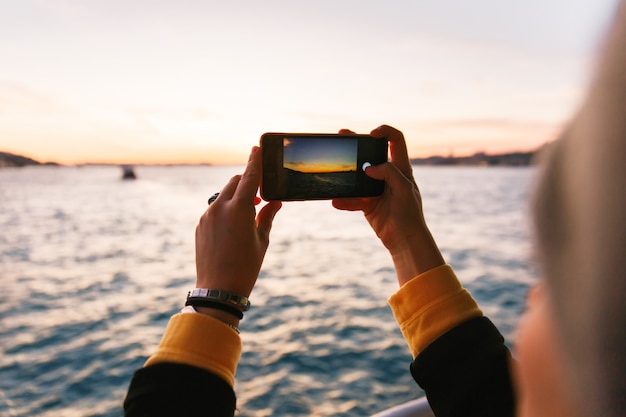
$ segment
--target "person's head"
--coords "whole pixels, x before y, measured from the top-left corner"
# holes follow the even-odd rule
[[[626,2],[623,2],[599,58],[597,71],[583,105],[563,136],[553,145],[543,166],[543,172],[536,191],[534,208],[536,246],[545,288],[530,296],[529,310],[522,321],[516,342],[516,352],[519,362],[515,372],[519,393],[519,416],[593,416],[614,417],[626,415],[626,124]]]

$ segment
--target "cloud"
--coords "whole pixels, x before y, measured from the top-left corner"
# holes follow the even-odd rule
[[[10,113],[24,112],[25,111],[31,114],[59,114],[67,111],[68,109],[64,104],[52,95],[22,83],[8,81],[0,82],[0,116]]]
[[[553,124],[544,122],[534,121],[508,119],[488,118],[482,119],[467,119],[447,120],[424,122],[423,125],[427,127],[445,129],[472,129],[477,128],[498,131],[502,130],[521,129],[527,130],[544,129],[547,127],[553,127]]]
[[[56,15],[64,17],[69,17],[73,18],[83,16],[87,14],[88,10],[87,6],[83,0],[83,2],[74,0],[30,0],[30,3],[36,8],[48,12],[50,12]]]
[[[531,120],[498,118],[477,118],[475,119],[455,119],[432,121],[422,121],[411,124],[404,132],[408,142],[409,153],[413,156],[429,156],[433,154],[441,154],[441,149],[447,149],[449,153],[460,155],[466,155],[481,151],[487,151],[491,153],[516,151],[521,150],[533,150],[545,143],[555,139],[563,128],[563,124]]]
[[[129,113],[136,117],[151,119],[158,119],[165,118],[178,121],[199,122],[214,120],[218,120],[222,117],[217,113],[205,107],[199,107],[173,106],[169,107],[160,106],[156,107],[132,107],[128,109]]]

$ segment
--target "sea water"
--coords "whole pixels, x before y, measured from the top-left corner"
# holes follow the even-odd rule
[[[119,167],[36,167],[0,169],[0,416],[118,416],[131,376],[157,346],[169,318],[182,307],[187,291],[195,285],[194,228],[210,197],[244,167],[193,166],[137,167],[137,181],[122,181]],[[334,210],[328,201],[286,203],[275,220],[270,246],[251,301],[253,306],[241,323],[243,352],[237,375],[238,414],[242,416],[365,416],[424,395],[409,376],[410,353],[385,300],[398,289],[391,259],[361,214]],[[512,345],[525,294],[534,277],[527,210],[529,192],[536,171],[532,168],[414,167],[414,172],[422,193],[426,218],[447,261]]]

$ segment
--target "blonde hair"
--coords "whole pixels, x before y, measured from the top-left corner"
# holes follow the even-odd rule
[[[550,293],[559,330],[558,336],[568,377],[569,391],[583,416],[617,417],[626,415],[626,121],[626,2],[622,2],[600,53],[597,70],[581,109],[549,153],[535,195],[535,230],[538,256]]]

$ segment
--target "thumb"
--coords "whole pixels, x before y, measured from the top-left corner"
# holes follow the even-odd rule
[[[371,178],[379,180],[386,180],[388,175],[387,171],[388,167],[385,166],[390,164],[388,163],[383,163],[385,164],[377,165],[372,165],[368,166],[365,170],[366,175],[370,177]]]
[[[407,182],[407,179],[397,167],[391,163],[389,162],[383,164],[370,166],[366,168],[365,173],[371,178],[379,180],[384,180],[388,186],[392,188],[396,188]]]
[[[390,162],[379,165],[373,165],[365,169],[365,173],[367,176],[376,180],[384,180],[387,187],[397,192],[408,186],[411,188],[417,187],[413,178],[407,178],[398,167]]]

